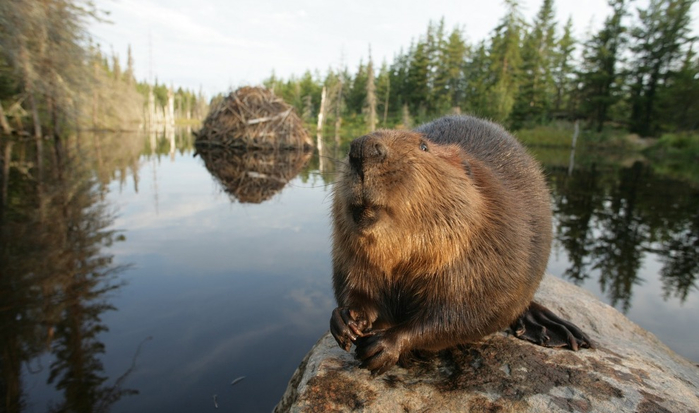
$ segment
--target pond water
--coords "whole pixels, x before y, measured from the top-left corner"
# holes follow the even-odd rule
[[[343,150],[324,157],[289,154],[284,159],[214,153],[194,154],[191,131],[179,130],[162,134],[89,135],[71,139],[59,151],[45,142],[40,158],[33,143],[3,143],[2,150],[13,158],[3,174],[0,251],[0,365],[3,375],[1,393],[7,411],[37,412],[67,410],[129,412],[152,411],[184,412],[220,409],[239,412],[271,411],[301,359],[326,329],[334,303],[330,279],[330,209],[333,161]],[[533,149],[546,167],[555,207],[556,237],[548,271],[578,284],[619,309],[685,357],[699,363],[699,295],[696,288],[699,263],[699,187],[636,160],[589,153],[576,156],[572,172],[568,151]]]

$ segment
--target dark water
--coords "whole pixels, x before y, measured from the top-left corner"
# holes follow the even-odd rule
[[[292,153],[283,158],[205,152],[194,158],[191,135],[183,130],[169,134],[85,136],[71,139],[60,151],[45,142],[39,163],[35,145],[17,143],[0,148],[13,157],[3,181],[0,239],[0,325],[1,411],[43,412],[68,410],[130,412],[160,411],[179,412],[214,410],[244,412],[271,411],[301,359],[327,327],[332,308],[329,215],[333,163]],[[699,273],[699,186],[637,161],[590,154],[577,156],[575,168],[570,172],[568,151],[534,150],[547,167],[556,209],[556,239],[549,267],[551,273],[580,284],[627,315],[685,357],[699,362],[699,297],[696,286]]]

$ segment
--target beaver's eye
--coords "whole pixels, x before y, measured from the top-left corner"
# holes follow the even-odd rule
[[[420,144],[420,148],[421,150],[426,152],[428,151],[428,147],[426,143],[425,142],[421,142]]]

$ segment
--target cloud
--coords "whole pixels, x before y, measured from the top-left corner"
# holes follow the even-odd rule
[[[211,25],[207,25],[197,22],[194,18],[196,14],[189,13],[185,10],[173,8],[171,4],[165,6],[148,1],[136,0],[124,0],[114,4],[114,9],[122,12],[150,27],[154,33],[164,39],[175,38],[182,41],[248,48],[254,48],[269,47],[269,45],[259,41],[240,37],[233,37],[216,29]],[[120,23],[124,23],[123,19]]]

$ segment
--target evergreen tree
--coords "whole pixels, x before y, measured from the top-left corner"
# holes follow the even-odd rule
[[[299,83],[299,93],[303,102],[304,112],[307,112],[308,120],[312,121],[317,114],[320,108],[321,99],[322,85],[319,81],[320,77],[316,71],[316,76],[313,75],[309,69],[304,74]]]
[[[382,116],[382,127],[387,127],[386,123],[390,106],[391,80],[391,74],[388,66],[385,60],[384,60],[379,71],[376,81],[376,93],[378,102],[379,116]]]
[[[583,52],[583,62],[579,77],[579,81],[582,85],[580,92],[581,101],[580,106],[581,114],[595,124],[597,131],[601,131],[605,121],[607,120],[610,107],[620,99],[621,84],[617,67],[626,41],[626,28],[623,24],[623,19],[626,14],[626,0],[609,0],[609,4],[613,11],[612,15],[606,19],[603,27],[599,32],[586,42]]]
[[[346,101],[348,112],[352,114],[361,114],[366,102],[367,80],[367,69],[361,60],[356,74],[352,80],[347,94]]]
[[[610,117],[621,121],[623,111],[632,106],[636,130],[641,130],[640,119],[651,123],[651,130],[697,128],[695,105],[697,58],[684,47],[688,40],[688,10],[694,0],[653,0],[647,11],[641,13],[641,22],[634,32],[635,41],[630,65],[622,72],[628,36],[624,21],[629,0],[609,0],[612,11],[600,31],[590,36],[583,46],[581,63],[577,65],[573,57],[576,46],[570,18],[557,38],[553,0],[544,0],[529,31],[521,16],[518,0],[506,0],[507,11],[488,39],[470,48],[458,26],[447,35],[444,22],[428,23],[427,32],[411,43],[407,51],[400,50],[390,65],[383,64],[377,76],[372,61],[367,66],[361,62],[355,73],[337,72],[345,105],[333,105],[338,120],[342,112],[350,116],[367,116],[361,120],[373,125],[382,118],[403,119],[403,125],[410,119],[420,123],[427,118],[444,114],[455,108],[516,127],[547,122],[556,117],[566,118],[585,117],[599,130]],[[322,83],[308,74],[300,79],[292,77],[287,83],[273,77],[267,84],[284,91],[282,96],[301,110],[306,106],[309,113],[317,109]],[[325,83],[332,97],[334,92],[327,77]],[[632,82],[622,82],[632,74]]]
[[[376,109],[377,103],[375,82],[373,64],[371,57],[371,52],[369,52],[369,58],[367,68],[366,97],[366,102],[367,124],[370,132],[376,129]]]
[[[463,37],[461,29],[455,28],[449,36],[448,40],[444,43],[441,55],[440,63],[437,67],[436,84],[437,92],[440,97],[440,101],[436,106],[441,111],[451,108],[460,107],[464,98],[464,72],[466,59],[468,51],[468,47]]]
[[[391,89],[389,95],[389,111],[396,113],[401,112],[403,104],[407,104],[408,87],[409,55],[401,49],[398,54],[394,57],[394,60],[390,67],[389,74],[389,82],[391,85]]]
[[[419,40],[412,51],[408,69],[406,86],[407,92],[406,101],[412,113],[424,112],[430,95],[430,90],[428,82],[430,75],[430,69],[429,46],[426,40]]]
[[[490,66],[491,60],[487,53],[485,41],[481,41],[467,60],[465,64],[465,72],[464,87],[463,91],[465,104],[465,111],[480,116],[489,117],[488,106],[490,102],[489,86],[493,84],[493,73]]]
[[[553,72],[555,36],[555,28],[553,0],[544,0],[534,22],[532,29],[525,37],[522,50],[522,68],[519,89],[511,117],[513,127],[518,128],[528,121],[532,121],[536,123],[543,123],[548,120],[555,88],[552,72]]]
[[[554,50],[553,55],[552,75],[554,80],[555,92],[553,107],[554,116],[559,116],[564,113],[571,114],[572,110],[570,106],[570,97],[573,91],[574,74],[573,59],[572,54],[575,49],[575,40],[572,35],[572,18],[569,17],[561,37],[558,41]]]
[[[660,120],[658,116],[658,96],[662,93],[661,89],[665,87],[672,68],[678,64],[683,55],[682,47],[690,41],[690,10],[694,0],[651,0],[646,10],[639,10],[639,24],[631,30],[634,41],[631,49],[634,54],[634,64],[632,70],[634,82],[631,88],[631,110],[630,129],[642,136],[652,136],[658,133],[660,128]]]
[[[443,17],[433,30],[433,34],[429,40],[430,63],[428,85],[431,91],[428,108],[430,112],[447,110],[449,106],[449,65],[447,53],[447,41],[445,33],[445,23]]]
[[[482,111],[485,116],[499,122],[505,121],[510,115],[519,87],[518,83],[522,60],[520,50],[521,36],[524,24],[517,0],[505,0],[508,11],[497,27],[491,40],[489,55],[491,60],[489,67],[494,81],[488,92],[488,102]]]
[[[688,130],[695,130],[699,128],[699,61],[691,46],[687,52],[681,67],[676,71],[669,74],[665,86],[660,94],[658,98],[659,117],[663,122],[666,129],[677,131]]]

